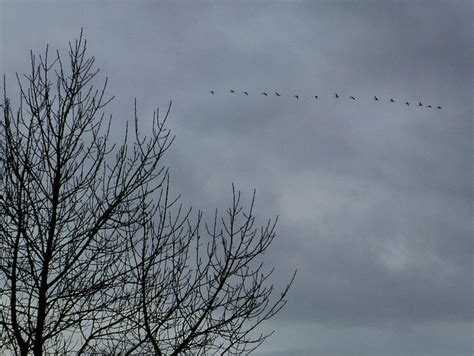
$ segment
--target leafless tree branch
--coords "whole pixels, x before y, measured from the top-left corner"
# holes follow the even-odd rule
[[[217,211],[211,224],[203,224],[201,211],[193,215],[170,196],[170,177],[161,160],[175,139],[165,125],[170,113],[171,101],[163,117],[154,112],[152,130],[145,137],[140,130],[136,101],[133,129],[127,127],[121,144],[110,143],[111,116],[107,120],[103,109],[113,99],[106,96],[107,80],[98,89],[93,85],[98,74],[94,58],[86,56],[87,44],[82,34],[69,47],[67,62],[56,52],[52,57],[48,48],[40,57],[31,53],[31,73],[17,78],[19,97],[15,110],[9,98],[4,78],[3,115],[0,137],[0,155],[2,167],[0,206],[0,283],[1,307],[0,314],[1,348],[20,354],[108,352],[128,354],[146,352],[162,355],[221,353],[241,354],[250,352],[260,345],[268,335],[254,332],[259,325],[275,315],[285,305],[285,298],[294,277],[277,297],[268,279],[274,270],[264,268],[261,257],[275,238],[276,218],[258,229],[253,212],[255,193],[246,211],[241,202],[241,194],[233,188],[231,207],[221,217]]]

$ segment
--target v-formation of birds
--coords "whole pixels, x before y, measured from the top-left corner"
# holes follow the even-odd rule
[[[265,92],[261,92],[260,95],[266,96],[273,95],[279,97],[282,95],[279,92],[275,91],[273,93]],[[377,96],[373,96],[373,100],[376,101],[382,101]],[[229,89],[229,93],[234,94],[238,93],[233,89]],[[334,96],[335,99],[339,99],[341,98],[338,93],[335,93]],[[349,96],[348,99],[350,99],[354,101],[358,99],[354,96]],[[292,95],[292,98],[294,98],[297,100],[301,97],[298,95]],[[388,102],[393,103],[397,102],[393,99],[393,98],[389,98]],[[246,96],[250,95],[248,94],[250,93],[246,91],[240,92]],[[421,101],[415,106],[421,107],[424,106]],[[313,98],[318,101],[319,97],[320,96],[316,95],[315,94],[312,98]],[[410,102],[406,101],[406,102],[402,103],[407,106],[410,106]],[[430,104],[425,106],[425,107],[429,108],[433,108],[434,107]],[[215,95],[215,91],[211,90],[209,93],[212,95]],[[437,109],[442,109],[442,107],[440,106],[436,106]]]

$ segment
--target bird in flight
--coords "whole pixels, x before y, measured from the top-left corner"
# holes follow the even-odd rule
[[[296,97],[294,98],[299,99],[299,96],[297,95],[293,95],[293,97]]]
[[[432,106],[430,105],[426,106],[429,108],[432,108]]]
[[[405,102],[406,105],[409,106],[409,102]]]
[[[236,92],[232,89],[231,88],[230,93],[234,93]]]
[[[395,102],[393,98],[392,99],[391,97],[390,102],[394,103]]]
[[[316,95],[313,97],[316,99],[318,99],[318,96]]]
[[[379,100],[378,97],[374,96],[374,100],[377,101]]]
[[[214,95],[215,93],[212,89],[210,92],[211,95]]]
[[[438,106],[437,109],[442,109],[442,107],[440,106]]]
[[[419,107],[423,106],[421,102],[420,101],[418,105]]]
[[[278,96],[280,96],[280,93],[276,91],[275,90],[275,95]]]
[[[351,99],[354,100],[355,100],[355,97],[354,96],[350,96]]]
[[[269,95],[265,92],[260,93],[265,96]]]
[[[248,92],[246,91],[242,92],[247,96],[248,96]]]
[[[335,98],[339,98],[339,96],[336,92],[335,94]]]

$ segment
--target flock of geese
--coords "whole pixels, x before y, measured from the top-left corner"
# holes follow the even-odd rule
[[[260,95],[266,96],[273,95],[268,92],[261,92]],[[281,95],[278,91],[274,91],[274,96],[280,97]],[[229,93],[234,94],[238,93],[233,89],[229,89]],[[300,95],[292,95],[292,97],[296,99],[296,100],[300,99]],[[249,93],[250,92],[244,91],[240,92],[248,97]],[[334,97],[335,99],[339,99],[340,97],[338,93],[335,93]],[[394,103],[396,102],[393,98],[389,98],[388,102]],[[380,100],[377,96],[373,96],[373,100],[376,101],[380,101]],[[349,96],[348,99],[355,100],[353,101],[358,100],[353,96]],[[417,106],[419,107],[423,107],[425,105],[423,105],[421,101],[420,101]],[[318,95],[315,95],[312,97],[316,100],[320,99]],[[215,95],[215,91],[212,89],[209,93],[212,95]],[[410,102],[406,101],[408,102],[404,102],[405,106],[410,106]],[[425,107],[429,108],[433,108],[433,106],[431,105],[426,105]],[[437,109],[442,109],[442,107],[440,106],[436,106]]]

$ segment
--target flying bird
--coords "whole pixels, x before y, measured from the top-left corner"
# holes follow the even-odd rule
[[[418,105],[419,107],[423,106],[421,102],[420,101]]]
[[[234,93],[236,92],[232,89],[231,88],[230,93]]]
[[[277,91],[275,91],[275,95],[278,96],[280,96],[280,92],[279,94]]]
[[[248,92],[246,91],[242,92],[247,96],[248,96]]]
[[[260,93],[265,96],[269,95],[265,92]]]
[[[355,100],[355,97],[354,96],[350,96],[351,99],[354,100]]]
[[[432,108],[432,106],[430,105],[426,106],[429,108]]]
[[[339,96],[336,92],[335,94],[335,98],[339,98]]]
[[[293,97],[296,97],[294,98],[299,99],[299,96],[297,95],[293,95]]]
[[[374,96],[374,100],[377,101],[379,100],[378,97]]]
[[[438,106],[437,109],[442,109],[442,107],[440,106]]]
[[[390,102],[394,103],[395,102],[393,98],[392,99],[391,97]]]
[[[214,90],[212,90],[208,93],[212,93],[210,94],[214,95]]]
[[[313,97],[316,99],[318,99],[318,96],[316,95]]]
[[[406,105],[409,106],[409,102],[405,102]]]

